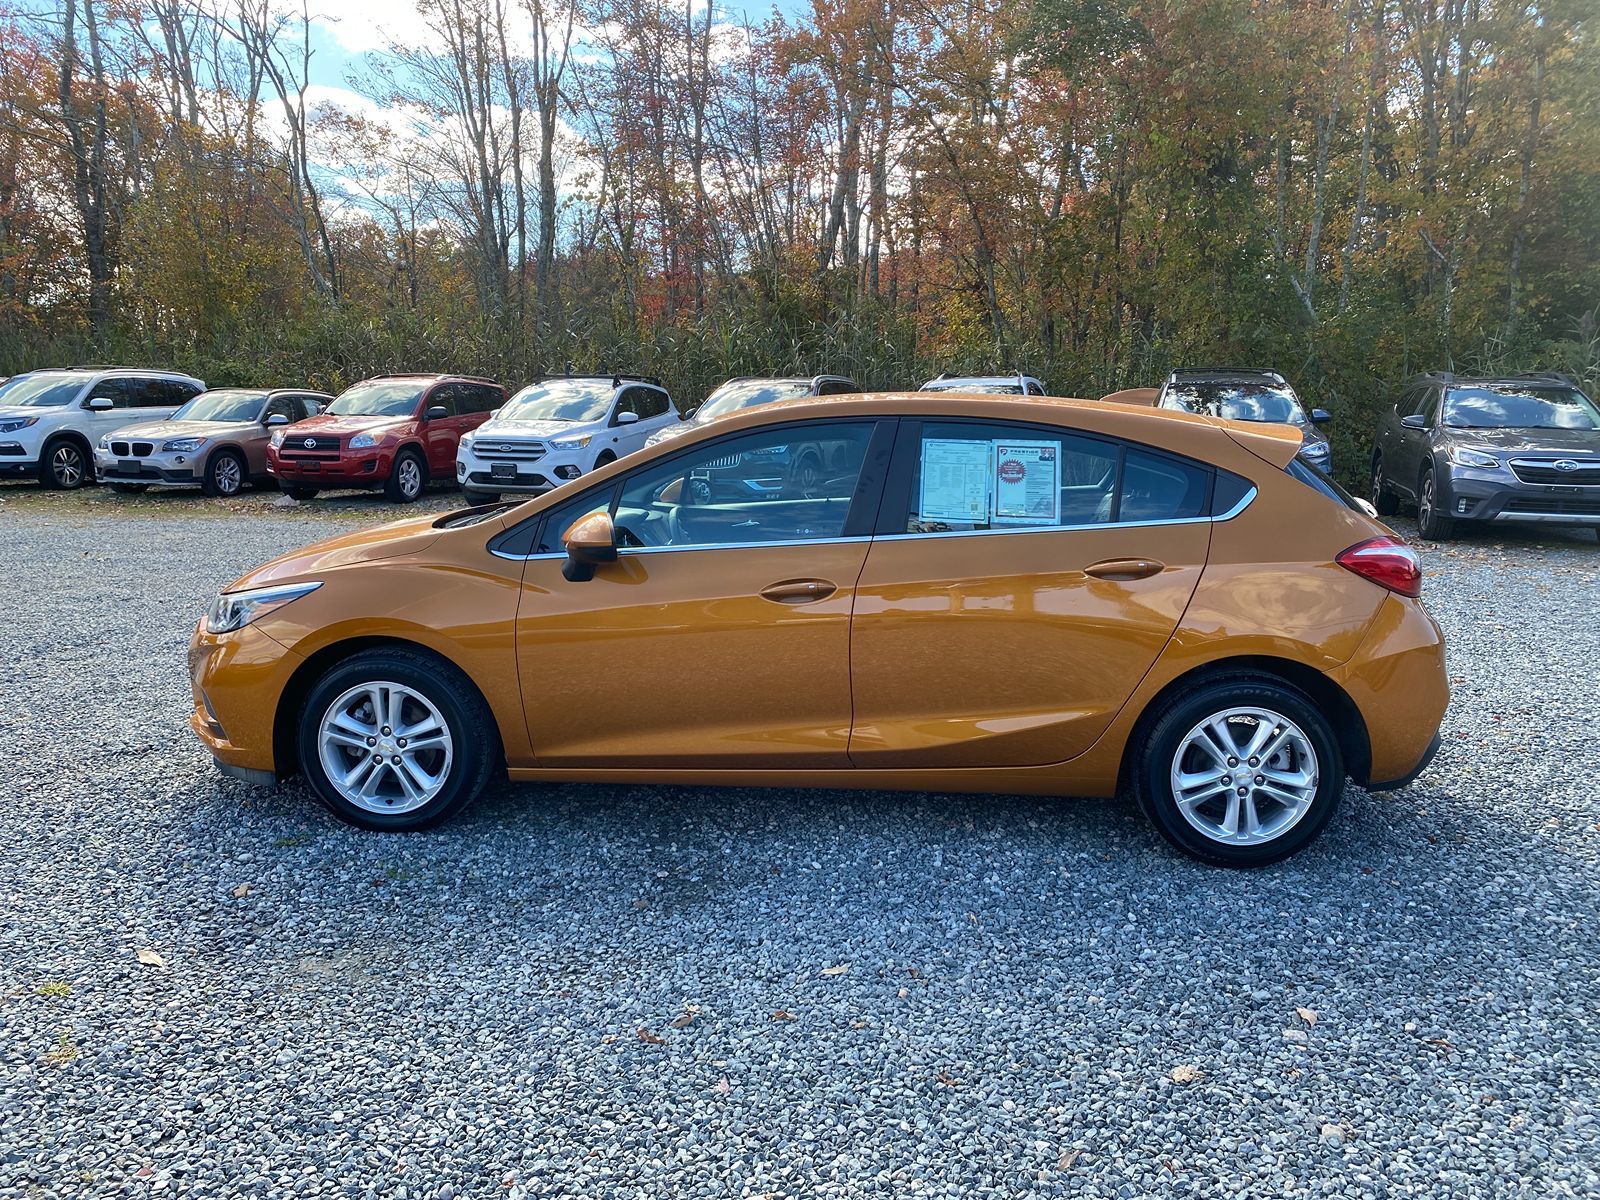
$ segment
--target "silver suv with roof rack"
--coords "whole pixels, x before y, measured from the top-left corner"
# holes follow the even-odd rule
[[[33,477],[48,487],[72,489],[95,482],[94,448],[105,434],[136,420],[156,420],[170,417],[182,405],[206,389],[203,381],[181,372],[96,365],[41,370],[15,376],[0,385],[0,478]]]
[[[1331,414],[1320,408],[1307,409],[1287,379],[1275,370],[1227,367],[1204,367],[1173,370],[1164,380],[1155,407],[1195,413],[1232,420],[1295,425],[1301,434],[1303,444],[1298,456],[1326,474],[1331,474],[1331,443],[1319,427],[1331,421]]]
[[[938,392],[1043,396],[1048,392],[1042,380],[1032,376],[1019,372],[1008,375],[976,376],[954,376],[943,373],[923,384],[919,391]]]
[[[852,380],[843,376],[825,374],[807,377],[736,377],[728,380],[713,391],[704,402],[685,411],[682,423],[665,427],[652,435],[645,445],[654,445],[704,427],[708,423],[731,413],[779,401],[817,396],[860,394],[861,388]]]

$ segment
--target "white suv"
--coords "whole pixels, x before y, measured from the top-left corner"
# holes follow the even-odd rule
[[[1047,393],[1044,384],[1035,377],[1021,373],[1008,375],[955,377],[944,374],[926,382],[919,390],[929,392],[940,392],[1042,396]]]
[[[94,447],[103,435],[136,420],[145,421],[169,418],[182,404],[206,389],[203,381],[181,373],[117,367],[76,367],[38,370],[13,377],[0,386],[0,477],[35,477],[47,487],[73,489],[95,481]]]
[[[497,410],[489,420],[461,438],[456,459],[456,477],[469,504],[487,503],[503,494],[539,495],[643,447],[652,432],[681,421],[667,391],[654,378],[616,375],[547,377],[525,387]]]

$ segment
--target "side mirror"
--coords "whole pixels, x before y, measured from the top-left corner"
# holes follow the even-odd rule
[[[1314,425],[1323,425],[1329,423],[1332,419],[1332,414],[1326,410],[1321,408],[1313,408],[1311,415],[1311,420]]]
[[[278,413],[273,413],[267,416],[264,423],[268,427],[283,426],[290,423],[288,416],[280,412]]]
[[[581,518],[566,530],[562,538],[568,557],[563,569],[563,576],[570,581],[579,582],[591,580],[598,565],[615,561],[618,557],[614,525],[610,513],[602,511],[593,513]]]
[[[686,421],[692,420],[699,409],[698,405],[682,410],[679,415],[681,420]]]
[[[1400,423],[1404,428],[1416,430],[1425,430],[1427,427],[1425,414],[1411,414],[1402,417]]]
[[[98,396],[89,399],[86,406],[89,410],[97,412],[111,411],[114,407],[114,402],[110,397]]]
[[[615,419],[616,425],[625,425],[639,422],[639,416],[637,412],[625,410],[617,413]]]
[[[442,419],[446,418],[449,414],[446,407],[439,405],[434,405],[427,408],[425,412],[425,419],[430,421]]]

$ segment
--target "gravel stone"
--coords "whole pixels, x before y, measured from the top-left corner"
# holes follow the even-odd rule
[[[426,1200],[511,1197],[1579,1196],[1600,1193],[1599,1057],[1600,725],[1600,551],[1587,536],[1495,534],[1424,548],[1428,603],[1448,631],[1455,696],[1434,768],[1409,790],[1372,796],[1353,786],[1331,830],[1306,853],[1265,871],[1223,872],[1177,857],[1123,802],[612,785],[498,788],[447,827],[422,835],[373,835],[336,824],[298,782],[266,791],[220,777],[188,730],[184,644],[215,590],[258,561],[329,533],[399,515],[369,498],[279,507],[270,494],[220,504],[183,496],[75,497],[0,486],[0,735],[0,1197],[295,1197]]]

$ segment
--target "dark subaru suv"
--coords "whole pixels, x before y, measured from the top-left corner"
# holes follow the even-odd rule
[[[1527,522],[1600,529],[1600,409],[1570,378],[1552,373],[1532,373],[1499,378],[1467,378],[1440,373],[1411,380],[1398,402],[1381,418],[1372,459],[1372,501],[1380,515],[1394,515],[1404,498],[1416,504],[1420,534],[1434,540],[1451,538],[1459,521]]]

